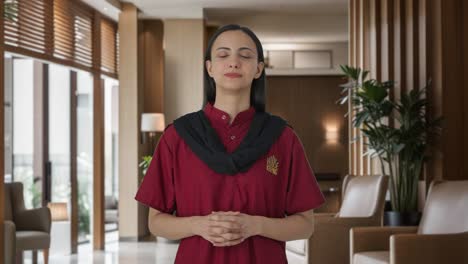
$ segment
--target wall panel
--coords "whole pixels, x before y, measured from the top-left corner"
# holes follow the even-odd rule
[[[468,179],[468,166],[466,161],[468,157],[468,53],[465,49],[468,45],[468,18],[462,14],[468,14],[468,2],[460,0],[448,0],[443,2],[439,0],[387,0],[377,1],[351,0],[349,6],[350,43],[349,60],[350,65],[363,67],[371,71],[371,76],[383,81],[390,79],[396,81],[396,87],[390,94],[390,98],[399,98],[402,92],[424,87],[430,78],[433,82],[426,95],[432,106],[427,111],[428,117],[445,116],[444,129],[441,138],[434,138],[434,147],[430,149],[431,157],[425,168],[425,176],[428,182],[433,179]],[[380,173],[376,161],[368,161],[361,156],[365,148],[358,142],[350,144],[349,150],[350,173],[363,175]],[[350,127],[350,140],[359,135],[359,130]]]

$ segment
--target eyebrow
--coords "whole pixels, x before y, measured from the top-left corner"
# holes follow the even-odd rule
[[[240,50],[238,51],[246,50],[250,50],[250,51],[255,53],[253,50],[247,47],[242,47],[238,49]],[[227,50],[231,50],[230,48],[226,47],[220,47],[215,50],[218,50],[223,49]]]

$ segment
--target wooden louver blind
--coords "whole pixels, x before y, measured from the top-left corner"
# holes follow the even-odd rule
[[[93,11],[78,4],[74,1],[66,0],[54,0],[54,57],[69,60],[81,65],[91,68],[92,66],[92,31]]]
[[[80,1],[76,0],[0,0],[9,6],[5,21],[4,33],[5,37],[5,50],[11,52],[41,59],[90,71],[98,71],[115,76],[117,72],[117,51],[117,24],[107,19],[102,19],[101,25],[98,29],[94,26],[96,11]],[[93,65],[93,43],[101,42],[101,57],[102,65]],[[92,30],[99,30],[103,33],[96,32]]]
[[[92,32],[93,20],[93,10],[79,6],[82,8],[74,8],[75,13],[74,16],[74,41],[75,45],[74,54],[74,61],[85,66],[92,67],[92,60],[93,52],[92,48],[93,44]]]
[[[54,57],[69,60],[73,60],[74,42],[74,28],[73,21],[73,17],[72,2],[65,0],[56,0],[54,4]]]
[[[101,70],[109,73],[116,74],[117,70],[117,45],[116,41],[117,35],[117,28],[116,24],[106,19],[102,19],[101,22]]]
[[[31,51],[33,52],[44,53],[48,50],[50,50],[52,37],[51,32],[47,32],[46,23],[51,21],[52,17],[47,11],[49,7],[46,7],[52,3],[50,1],[36,0],[29,0],[25,1],[17,0],[9,0],[5,1],[5,4],[10,4],[12,13],[9,19],[5,19],[4,28],[5,44],[11,46]]]

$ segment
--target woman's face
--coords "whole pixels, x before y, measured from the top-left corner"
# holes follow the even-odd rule
[[[250,89],[253,79],[256,79],[260,77],[263,70],[264,64],[263,62],[258,62],[258,56],[255,43],[247,34],[239,30],[225,31],[219,35],[213,44],[211,52],[211,60],[206,60],[206,66],[208,74],[214,79],[217,89],[223,89],[231,91],[238,91],[242,89],[247,89],[250,94]]]

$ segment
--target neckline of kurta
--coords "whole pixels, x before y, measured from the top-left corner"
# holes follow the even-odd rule
[[[229,124],[231,118],[228,113],[220,109],[215,107],[211,102],[207,102],[203,110],[206,116],[213,125],[224,127],[230,127],[240,125],[252,120],[254,117],[256,112],[255,107],[251,106],[247,109],[240,112],[235,116],[233,122]]]

